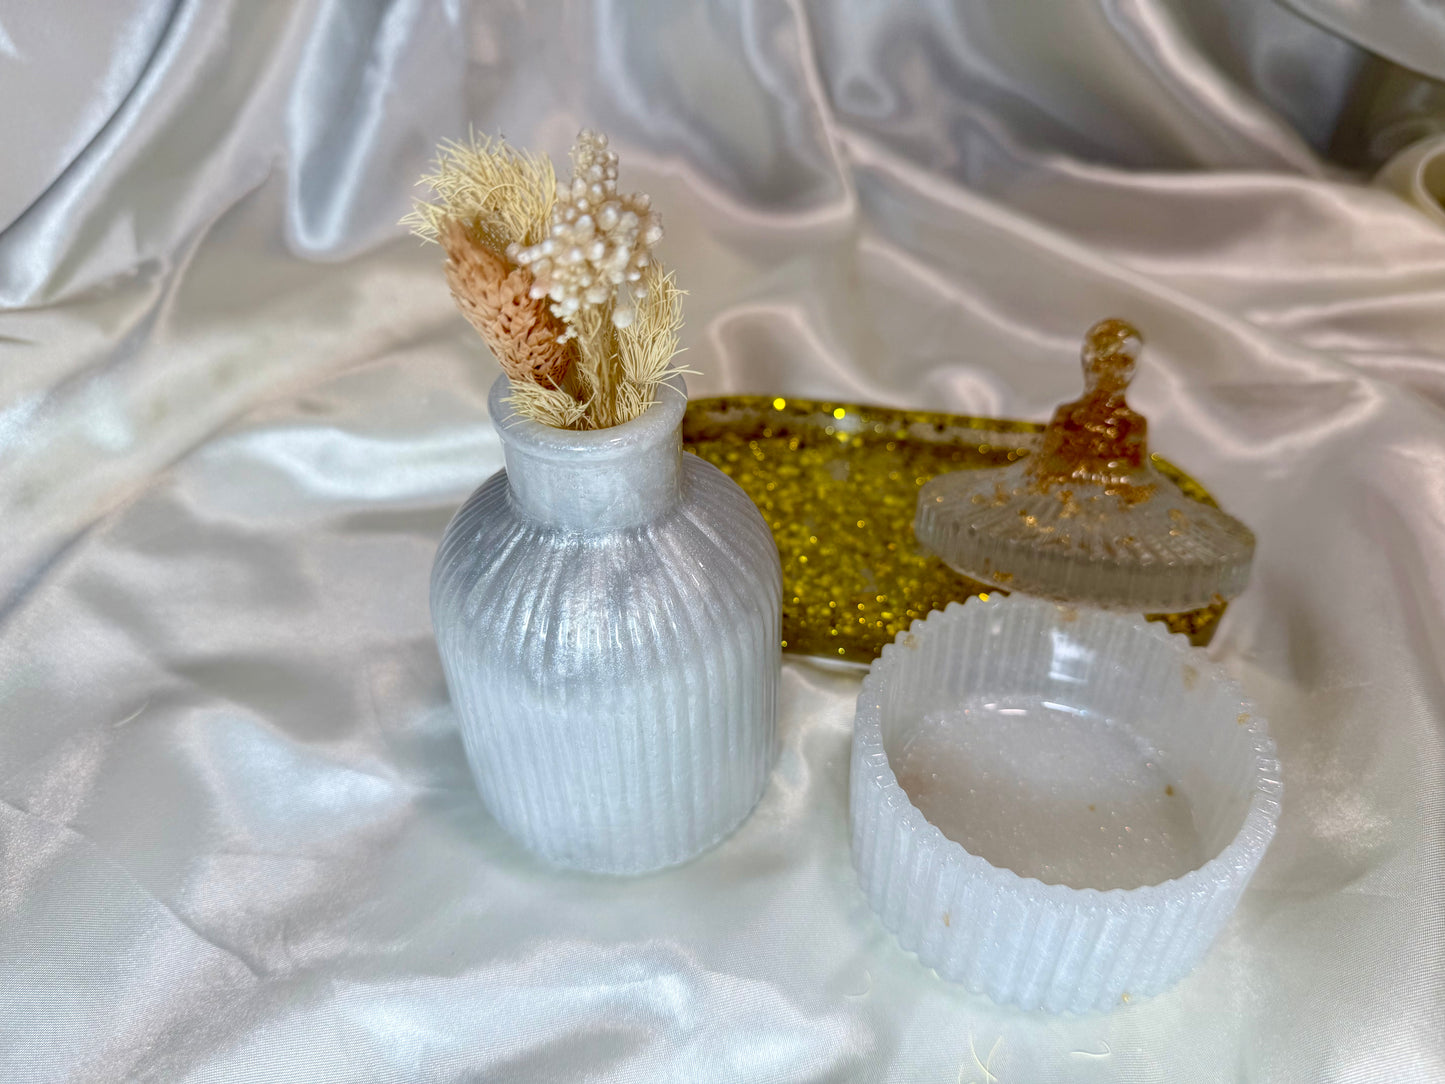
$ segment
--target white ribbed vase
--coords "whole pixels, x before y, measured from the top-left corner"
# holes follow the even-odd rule
[[[744,492],[718,469],[681,449],[680,426],[687,396],[680,377],[662,389],[660,403],[627,424],[596,432],[553,429],[516,416],[505,402],[510,387],[504,376],[491,389],[489,409],[504,446],[506,469],[490,477],[459,510],[443,536],[431,577],[431,609],[439,650],[473,774],[488,810],[519,843],[557,866],[630,875],[681,863],[722,840],[744,819],[762,793],[773,759],[780,644],[781,573],[777,550],[765,521]]]

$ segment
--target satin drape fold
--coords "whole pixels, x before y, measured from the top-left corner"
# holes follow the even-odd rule
[[[1445,252],[1438,145],[1382,145],[1380,183],[1328,156],[1371,55],[1440,77],[1445,24],[1431,2],[1092,0],[1077,3],[667,2],[524,4],[426,0],[121,0],[101,5],[11,5],[0,17],[8,169],[0,182],[0,1076],[5,1081],[479,1080],[1427,1081],[1445,1078],[1441,983],[1445,970],[1445,688]],[[1100,316],[1126,315],[1149,337],[1135,395],[1158,449],[1199,477],[1259,534],[1257,570],[1213,648],[1268,712],[1287,776],[1281,831],[1235,918],[1200,970],[1173,992],[1104,1017],[1046,1018],[1001,1009],[937,980],[884,933],[856,887],[846,841],[847,747],[858,678],[793,659],[784,666],[781,761],[760,806],[734,839],[692,865],[634,882],[552,874],[514,849],[484,813],[462,760],[425,607],[433,547],[452,510],[501,460],[484,411],[493,364],[449,302],[436,257],[395,227],[433,145],[471,125],[555,155],[584,123],[612,133],[627,187],[651,192],[668,229],[662,252],[689,292],[685,341],[692,393],[763,392],[1040,418],[1077,391],[1079,336]]]

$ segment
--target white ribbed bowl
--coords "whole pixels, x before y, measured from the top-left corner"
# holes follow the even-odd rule
[[[1237,903],[1274,833],[1282,790],[1279,765],[1265,724],[1229,676],[1183,638],[1138,617],[1068,607],[1021,595],[994,596],[936,610],[886,647],[866,678],[857,705],[851,769],[852,849],[862,887],[886,927],[940,975],[999,1002],[1054,1012],[1102,1011],[1171,986],[1197,965]]]

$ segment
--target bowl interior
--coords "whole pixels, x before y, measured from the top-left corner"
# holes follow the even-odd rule
[[[1141,620],[1041,602],[953,609],[913,628],[890,653],[880,720],[884,749],[899,784],[924,816],[949,838],[993,865],[1052,884],[1094,889],[1135,888],[1183,876],[1218,855],[1244,826],[1255,782],[1255,753],[1240,690],[1224,673],[1179,638],[1166,638]]]

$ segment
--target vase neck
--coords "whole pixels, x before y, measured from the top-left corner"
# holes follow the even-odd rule
[[[677,429],[669,437],[644,447],[629,448],[623,455],[602,456],[579,453],[569,458],[552,458],[503,441],[509,488],[521,509],[533,520],[547,526],[577,531],[612,530],[641,525],[662,517],[678,503],[680,496],[681,440]]]
[[[504,376],[492,388],[490,404],[494,421],[502,440],[509,488],[520,509],[531,519],[545,526],[577,531],[614,530],[646,524],[668,513],[680,500],[681,454],[681,420],[686,401],[680,378],[660,388],[660,401],[633,421],[606,430],[578,431],[554,429],[517,416],[504,401],[511,391]]]

